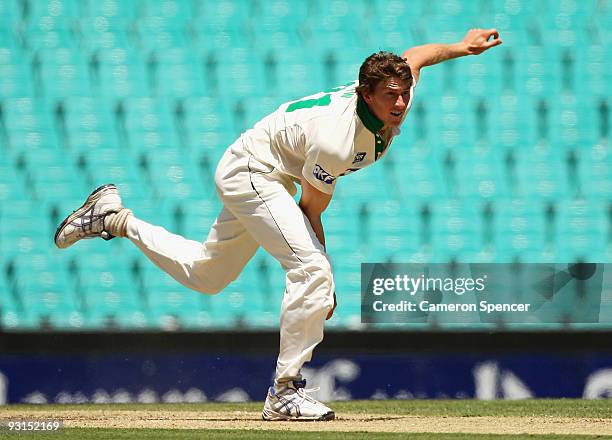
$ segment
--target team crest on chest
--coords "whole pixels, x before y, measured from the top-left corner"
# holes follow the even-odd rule
[[[355,164],[363,161],[367,153],[365,152],[358,152],[355,156],[353,161],[352,164]]]

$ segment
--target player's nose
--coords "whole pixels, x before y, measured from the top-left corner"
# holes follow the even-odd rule
[[[394,106],[397,110],[403,110],[406,108],[407,104],[403,97],[403,96],[400,95],[397,99]]]

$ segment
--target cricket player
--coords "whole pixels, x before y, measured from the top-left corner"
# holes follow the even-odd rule
[[[323,339],[324,322],[331,317],[336,305],[335,288],[330,258],[326,250],[321,214],[329,204],[339,177],[359,170],[381,159],[387,152],[410,108],[421,69],[457,57],[479,54],[502,43],[495,29],[472,29],[456,44],[429,44],[408,49],[400,56],[386,52],[378,52],[368,57],[361,65],[357,81],[283,105],[242,134],[226,151],[216,169],[215,185],[223,206],[204,243],[192,241],[135,217],[129,209],[123,207],[117,188],[111,183],[96,189],[83,204],[60,224],[54,237],[58,248],[67,248],[81,239],[127,237],[156,265],[186,287],[207,294],[216,294],[236,278],[260,246],[276,258],[285,270],[286,284],[280,315],[280,348],[273,385],[269,388],[263,411],[264,420],[330,420],[336,417],[330,408],[308,395],[300,371],[304,363],[311,360],[313,350]],[[301,199],[295,203],[296,184],[301,185]]]

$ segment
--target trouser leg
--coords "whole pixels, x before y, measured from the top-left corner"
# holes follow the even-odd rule
[[[326,315],[333,306],[334,283],[330,263],[310,224],[289,192],[274,175],[274,171],[251,158],[242,156],[241,159],[224,157],[217,171],[217,185],[224,204],[241,222],[254,238],[281,263],[286,272],[286,288],[282,302],[280,324],[280,351],[276,369],[276,381],[280,382],[300,376],[300,370],[303,364],[311,359],[313,350],[323,338],[323,331]],[[241,162],[241,166],[230,166],[231,162]]]
[[[204,244],[172,233],[161,227],[152,225],[134,217],[130,218],[127,229],[127,236],[154,264],[188,288],[204,293],[216,294],[237,277],[258,248],[258,244],[235,216],[224,207],[212,227]]]

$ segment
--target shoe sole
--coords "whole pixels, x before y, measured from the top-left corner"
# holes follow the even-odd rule
[[[331,411],[317,418],[308,418],[304,417],[296,418],[273,412],[266,416],[265,411],[262,415],[262,419],[266,421],[280,421],[303,422],[328,421],[335,420],[335,412]]]
[[[56,230],[54,238],[54,242],[58,248],[62,248],[57,241],[58,237],[61,233],[65,226],[73,220],[81,215],[83,211],[89,209],[93,203],[96,203],[100,198],[103,191],[111,188],[116,190],[116,186],[113,184],[106,184],[97,188],[89,195],[84,203],[77,209],[71,214],[63,220]]]

